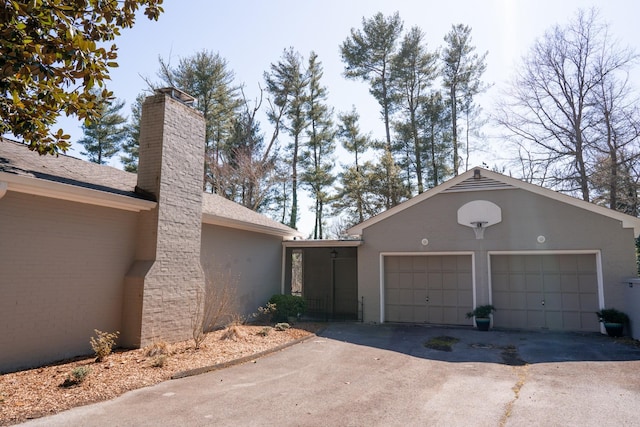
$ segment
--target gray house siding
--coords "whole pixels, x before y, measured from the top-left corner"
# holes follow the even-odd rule
[[[236,309],[238,313],[246,315],[256,312],[259,306],[264,306],[272,295],[280,293],[282,265],[282,237],[257,233],[209,224],[203,224],[202,235],[201,263],[204,269],[207,285],[221,289],[224,281],[233,285],[237,305]]]
[[[363,229],[362,238],[365,243],[359,248],[358,291],[364,298],[368,309],[365,314],[365,321],[377,322],[385,320],[380,305],[384,296],[383,269],[380,262],[387,256],[431,254],[454,255],[469,252],[473,254],[475,268],[474,305],[489,303],[492,299],[488,258],[490,253],[569,253],[573,251],[591,251],[598,254],[601,261],[602,300],[605,306],[625,307],[623,278],[635,276],[634,234],[632,229],[623,228],[620,221],[565,203],[520,189],[514,188],[497,190],[452,192],[442,192],[387,217]],[[473,200],[484,200],[492,202],[501,207],[503,221],[485,229],[484,239],[477,239],[472,228],[457,224],[457,212],[461,206]],[[538,236],[545,236],[544,243],[538,242]]]
[[[0,201],[0,350],[0,372],[20,367],[26,367],[91,352],[88,338],[94,335],[94,329],[112,331],[121,330],[121,310],[123,298],[123,279],[134,257],[137,216],[132,212],[52,199],[9,191]]]

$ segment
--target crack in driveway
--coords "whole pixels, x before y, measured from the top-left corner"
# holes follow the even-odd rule
[[[514,395],[513,399],[507,403],[503,414],[500,420],[500,427],[505,426],[512,412],[514,406],[520,396],[520,391],[527,381],[529,372],[529,366],[526,361],[520,358],[517,348],[513,345],[509,345],[504,347],[501,355],[505,364],[512,366],[517,374],[517,382],[512,388]]]

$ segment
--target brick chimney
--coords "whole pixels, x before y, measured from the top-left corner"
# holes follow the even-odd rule
[[[142,213],[139,219],[136,253],[136,259],[125,279],[124,301],[121,344],[127,347],[141,347],[159,339],[171,342],[190,338],[192,333],[192,318],[196,308],[196,293],[199,288],[204,288],[205,280],[200,262],[202,211],[202,180],[204,164],[205,122],[201,114],[192,107],[193,98],[175,88],[159,89],[155,95],[148,97],[142,106],[138,174],[136,191],[158,201],[155,209]]]

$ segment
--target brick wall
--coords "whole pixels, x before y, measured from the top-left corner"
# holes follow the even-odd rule
[[[136,261],[125,279],[125,305],[123,313],[123,344],[129,346],[144,346],[156,339],[175,341],[191,338],[192,329],[191,324],[196,302],[195,293],[198,288],[204,286],[204,277],[200,262],[202,203],[202,187],[205,132],[204,119],[197,111],[166,94],[158,94],[148,98],[143,105],[142,113],[138,175],[138,186],[142,191],[152,194],[158,202],[157,208],[140,216],[139,222],[136,255]]]

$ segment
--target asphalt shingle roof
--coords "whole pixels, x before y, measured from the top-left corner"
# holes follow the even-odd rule
[[[29,150],[25,144],[0,138],[0,172],[30,178],[64,184],[141,199],[146,198],[135,191],[138,175],[109,166],[93,163],[65,155],[54,156],[48,155],[41,156]],[[215,194],[203,193],[203,214],[220,219],[229,226],[243,227],[243,225],[254,226],[284,235],[296,236],[298,232],[261,214]]]

